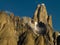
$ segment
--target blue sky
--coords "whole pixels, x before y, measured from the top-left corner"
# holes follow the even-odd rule
[[[0,0],[0,10],[3,10],[12,12],[16,15],[14,16],[21,16],[19,17],[26,16],[32,17],[36,8],[36,7],[39,3],[42,4],[40,3],[45,3],[48,13],[48,14],[52,15],[53,27],[55,30],[56,31],[60,31],[60,0]]]

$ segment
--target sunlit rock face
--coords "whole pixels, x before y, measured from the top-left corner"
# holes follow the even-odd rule
[[[10,18],[10,16],[6,15],[8,14],[4,12],[0,12],[0,45],[8,45],[6,44],[11,45],[17,45],[17,40],[16,29],[15,31],[14,26],[13,22]]]
[[[14,16],[14,14],[8,11],[0,11],[0,45],[60,45],[60,40],[59,42],[60,38],[60,33],[59,32],[55,32],[52,25],[52,16],[50,15],[48,15],[48,13],[46,9],[46,7],[44,3],[40,4],[38,4],[33,16],[33,18],[28,17],[26,16],[24,17]]]
[[[45,4],[40,4],[42,5],[38,4],[37,8],[34,14],[34,18],[33,16],[34,20],[35,20],[39,22],[42,22],[46,24],[47,22],[47,17],[48,17],[46,9]]]

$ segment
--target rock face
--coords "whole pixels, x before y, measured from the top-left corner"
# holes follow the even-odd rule
[[[42,22],[46,24],[47,23],[47,19],[48,17],[46,9],[45,4],[40,4],[42,5],[38,4],[37,8],[34,15],[34,20],[38,20],[38,22]],[[36,19],[37,18],[39,19]]]
[[[60,38],[60,33],[58,32],[54,32],[52,24],[52,16],[50,15],[48,15],[45,5],[46,4],[41,3],[43,4],[38,4],[38,5],[33,16],[33,18],[28,17],[24,17],[20,18],[19,16],[14,16],[14,14],[12,13],[8,14],[4,11],[1,11],[0,14],[0,45],[60,45],[60,40],[59,42]]]
[[[0,45],[17,45],[17,39],[16,30],[15,30],[13,22],[10,18],[10,16],[9,16],[4,12],[0,12]]]

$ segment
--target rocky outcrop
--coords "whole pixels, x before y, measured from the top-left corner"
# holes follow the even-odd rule
[[[38,4],[38,5],[33,16],[33,18],[27,17],[22,17],[22,18],[18,16],[14,16],[14,14],[12,13],[8,14],[4,11],[1,11],[0,14],[0,45],[59,45],[60,42],[59,41],[60,37],[59,39],[60,33],[58,32],[54,32],[52,24],[52,16],[50,15],[48,15],[45,5],[46,4],[41,3],[43,4]],[[59,43],[58,44],[58,42],[59,42]]]
[[[38,22],[42,22],[46,24],[47,22],[47,17],[48,17],[46,9],[45,4],[42,3],[41,6],[39,3],[36,10],[34,14],[34,18],[33,16],[34,20],[38,20]]]
[[[15,30],[13,22],[10,18],[10,16],[9,16],[4,12],[0,12],[0,45],[17,45],[17,39],[16,30]]]

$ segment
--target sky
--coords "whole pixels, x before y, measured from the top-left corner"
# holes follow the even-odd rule
[[[56,31],[60,31],[60,0],[0,0],[0,10],[3,10],[12,12],[16,15],[14,16],[21,16],[19,17],[27,16],[32,17],[36,8],[38,4],[44,3],[46,6],[46,7],[48,14],[50,14],[52,17],[53,29]]]

